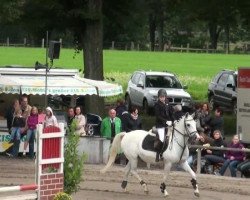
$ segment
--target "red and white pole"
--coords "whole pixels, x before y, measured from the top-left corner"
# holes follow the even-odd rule
[[[0,189],[0,193],[3,192],[18,191],[23,191],[34,190],[38,189],[38,186],[35,184],[30,184],[28,185],[13,186],[7,187],[1,187]]]

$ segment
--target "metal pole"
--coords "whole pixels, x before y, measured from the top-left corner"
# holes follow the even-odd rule
[[[47,83],[47,79],[48,65],[48,44],[49,46],[48,41],[48,30],[46,33],[46,62],[45,66],[46,64],[45,75],[45,109],[47,106],[47,102],[48,104],[47,99],[47,86],[48,88]]]

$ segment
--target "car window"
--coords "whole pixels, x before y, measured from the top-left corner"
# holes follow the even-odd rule
[[[152,75],[148,75],[146,78],[146,87],[159,88],[182,88],[182,87],[179,81],[173,76],[162,76]]]
[[[138,79],[138,84],[143,85],[144,85],[144,75],[141,74]]]
[[[140,74],[141,73],[135,73],[132,78],[132,80],[131,78],[132,83],[137,85],[139,80]]]
[[[228,76],[229,75],[225,73],[223,74],[222,74],[218,81],[218,85],[221,86],[225,87],[227,82]]]
[[[233,75],[229,75],[227,81],[227,85],[230,84],[234,87],[235,87],[235,83],[234,76]]]

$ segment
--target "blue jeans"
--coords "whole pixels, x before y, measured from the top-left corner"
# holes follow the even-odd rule
[[[29,142],[29,154],[30,158],[34,158],[34,145],[35,137],[36,129],[32,130],[33,129],[28,129],[27,134],[27,136],[26,141]]]
[[[21,128],[19,127],[12,127],[11,130],[11,140],[13,140],[12,155],[15,157],[17,157],[19,152],[20,141],[21,135]]]
[[[207,165],[209,165],[217,163],[224,163],[225,159],[222,157],[215,155],[205,155],[205,160],[206,158]]]
[[[224,163],[219,172],[221,175],[224,175],[225,172],[228,166],[229,166],[229,167],[231,174],[232,177],[236,177],[237,165],[241,162],[236,160],[231,160],[227,159]]]
[[[21,136],[21,128],[19,127],[12,127],[11,130],[11,140],[20,140]]]

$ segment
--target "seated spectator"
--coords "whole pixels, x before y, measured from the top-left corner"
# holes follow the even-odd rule
[[[27,120],[27,127],[28,127],[26,139],[24,143],[24,149],[23,153],[24,157],[26,154],[26,150],[29,143],[29,156],[30,158],[34,158],[34,144],[36,131],[36,127],[38,123],[38,110],[35,106],[31,108],[31,113]]]
[[[84,115],[82,113],[80,106],[77,106],[75,109],[75,117],[74,117],[76,121],[76,129],[75,133],[81,136],[86,136],[85,127],[86,123],[86,119]]]
[[[219,171],[216,175],[220,175],[223,176],[227,168],[228,167],[229,167],[231,174],[232,177],[236,177],[236,173],[237,165],[245,159],[245,153],[241,151],[230,151],[230,150],[226,152],[226,160],[225,160],[223,165]],[[238,135],[234,135],[234,136],[231,143],[230,143],[228,147],[231,148],[243,149],[244,147],[239,141]]]
[[[7,121],[7,127],[9,131],[9,133],[11,133],[11,129],[14,117],[14,115],[15,111],[20,109],[20,104],[18,99],[15,99],[12,105],[8,108],[7,109],[5,115],[5,117]]]
[[[49,107],[47,107],[46,110],[46,114],[44,124],[44,128],[48,127],[49,126],[58,126],[57,120],[53,113],[52,109]]]
[[[125,124],[124,131],[129,132],[135,130],[141,130],[142,128],[142,124],[141,120],[138,115],[138,109],[136,107],[132,107],[130,110],[130,113],[126,119]]]
[[[238,164],[237,169],[238,170],[241,172],[242,176],[247,177],[245,178],[250,178],[250,159],[249,159],[245,160],[245,161]]]
[[[19,147],[21,136],[21,130],[25,125],[25,118],[20,114],[22,114],[22,110],[19,109],[15,111],[13,122],[11,130],[11,141],[9,141],[14,143],[12,150],[12,154],[7,154],[12,157],[17,157],[19,152]],[[17,145],[14,144],[16,143]]]
[[[212,173],[212,165],[219,163],[224,163],[225,159],[224,156],[224,152],[221,150],[212,150],[206,149],[207,155],[204,156],[206,161],[206,170],[208,173]],[[213,134],[214,141],[213,142],[211,145],[213,147],[224,147],[224,143],[223,139],[219,130],[215,130]]]
[[[110,109],[108,113],[109,115],[109,116],[103,119],[101,124],[101,128],[100,133],[101,131],[101,136],[106,138],[109,139],[114,140],[112,139],[116,136],[115,135],[121,132],[121,122],[120,118],[116,117],[116,113],[115,109]]]

